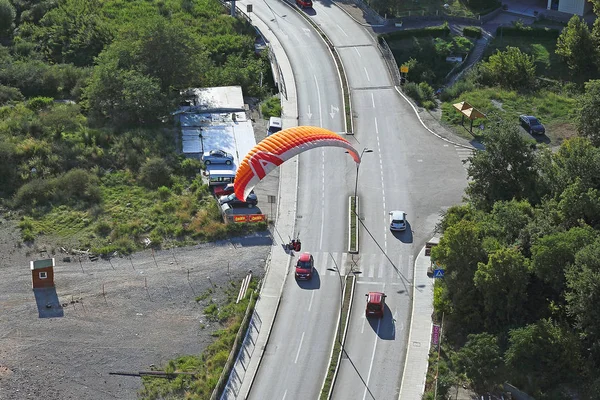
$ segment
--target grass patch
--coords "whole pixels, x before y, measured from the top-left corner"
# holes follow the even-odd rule
[[[256,300],[249,295],[254,292],[257,286],[257,282],[254,278],[250,283],[246,296],[237,305],[235,302],[239,288],[239,283],[236,287],[227,289],[227,298],[223,304],[216,306],[218,310],[216,314],[220,322],[221,329],[215,332],[213,336],[217,339],[205,349],[202,354],[182,356],[168,362],[162,369],[166,372],[193,372],[195,375],[178,375],[172,379],[159,379],[147,376],[142,377],[143,388],[139,391],[139,398],[146,400],[153,400],[165,398],[185,398],[191,400],[209,399],[216,386],[222,371],[225,365],[244,317],[247,308],[250,304],[252,312]]]
[[[358,211],[356,207],[356,197],[352,196],[350,199],[350,207],[349,211],[350,225],[350,252],[358,251],[358,237],[357,233],[358,215]]]
[[[345,287],[346,289],[344,293],[343,305],[341,315],[340,325],[343,329],[337,331],[332,354],[331,361],[320,397],[321,400],[327,400],[329,392],[334,382],[333,381],[334,375],[337,368],[340,357],[340,354],[343,350],[342,343],[344,331],[343,330],[346,324],[347,319],[349,315],[350,308],[351,290],[348,290],[352,287],[354,276],[347,276],[345,280]]]
[[[559,93],[543,90],[536,93],[527,95],[497,88],[485,88],[463,92],[459,98],[442,103],[442,121],[459,128],[461,121],[461,114],[451,105],[460,101],[466,101],[485,114],[498,116],[503,119],[513,121],[518,125],[518,114],[529,114],[537,116],[545,124],[547,135],[553,145],[558,145],[564,140],[574,134],[576,130],[574,125],[564,122],[573,120],[572,112],[577,100],[566,93]],[[475,120],[474,127],[478,126],[480,122],[488,123],[484,120]],[[465,126],[470,123],[465,118]],[[466,132],[461,128],[457,130]]]
[[[533,56],[537,75],[554,79],[568,81],[572,81],[572,74],[556,53],[556,39],[549,37],[511,36],[501,35],[501,28],[497,35],[488,45],[482,57],[484,60],[494,53],[498,50],[503,51],[509,46],[518,48],[523,52]]]

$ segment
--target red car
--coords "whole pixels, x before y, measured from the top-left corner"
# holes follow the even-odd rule
[[[309,253],[306,252],[301,254],[297,262],[295,270],[295,276],[296,280],[308,280],[312,279],[313,274],[314,270],[314,261],[313,256]]]
[[[230,194],[234,193],[234,185],[235,184],[231,183],[230,184],[218,186],[214,186],[213,192],[216,197],[219,198],[222,196],[226,196]]]
[[[366,313],[366,317],[372,317],[383,318],[385,309],[385,301],[386,295],[381,292],[370,292],[366,294],[367,298]]]
[[[295,0],[298,7],[303,8],[312,8],[313,4],[311,0]]]

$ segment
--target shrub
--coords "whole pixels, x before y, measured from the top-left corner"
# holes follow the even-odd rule
[[[282,112],[280,97],[274,96],[265,101],[261,106],[261,111],[263,118],[267,119],[271,117],[280,117]]]
[[[172,192],[171,191],[168,187],[164,186],[162,186],[158,188],[158,194],[159,198],[163,201],[167,200],[171,195]]]
[[[467,37],[471,37],[476,38],[478,39],[482,37],[482,31],[480,27],[476,26],[468,26],[463,28],[463,35]]]
[[[408,96],[412,98],[418,105],[428,109],[436,109],[437,103],[435,97],[435,93],[432,87],[428,83],[424,82],[417,84],[413,82],[410,82],[404,85],[404,93]]]
[[[389,33],[379,36],[386,40],[394,40],[410,38],[423,37],[446,37],[450,35],[450,29],[448,23],[444,22],[442,25],[423,28],[415,29],[407,29]]]
[[[38,206],[45,206],[52,198],[56,188],[55,180],[39,179],[35,179],[20,187],[17,191],[13,199],[13,203],[15,207],[23,207],[29,209]]]
[[[471,79],[462,79],[450,87],[443,90],[440,96],[440,101],[447,102],[459,98],[463,93],[474,90],[476,86]]]
[[[140,176],[139,178],[141,183],[148,188],[155,189],[161,186],[170,186],[171,182],[171,169],[165,160],[160,158],[151,158],[142,165],[140,169]]]
[[[54,99],[49,97],[34,97],[27,102],[27,107],[32,110],[37,111],[42,110],[42,109],[51,107],[53,104]]]
[[[180,165],[181,173],[188,178],[193,178],[199,173],[200,173],[204,165],[201,161],[196,159],[190,158],[186,158],[181,161]]]
[[[23,101],[24,97],[21,93],[18,88],[8,86],[0,85],[0,106],[13,102]]]
[[[102,237],[107,237],[110,233],[112,229],[109,223],[105,221],[99,221],[96,225],[94,231],[95,229],[96,234],[97,234]]]

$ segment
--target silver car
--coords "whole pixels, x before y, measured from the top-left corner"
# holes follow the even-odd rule
[[[204,152],[201,158],[202,162],[206,165],[215,164],[224,164],[231,165],[233,161],[233,156],[229,153],[222,150],[213,150],[206,152]]]
[[[393,211],[389,213],[390,217],[390,230],[393,231],[402,231],[406,230],[407,225],[406,218],[406,213],[403,211]]]

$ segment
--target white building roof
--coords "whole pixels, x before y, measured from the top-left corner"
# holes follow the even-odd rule
[[[227,111],[244,110],[244,104],[242,90],[240,86],[224,86],[222,87],[198,88],[188,89],[182,92],[185,97],[193,102],[192,110],[198,112]]]

